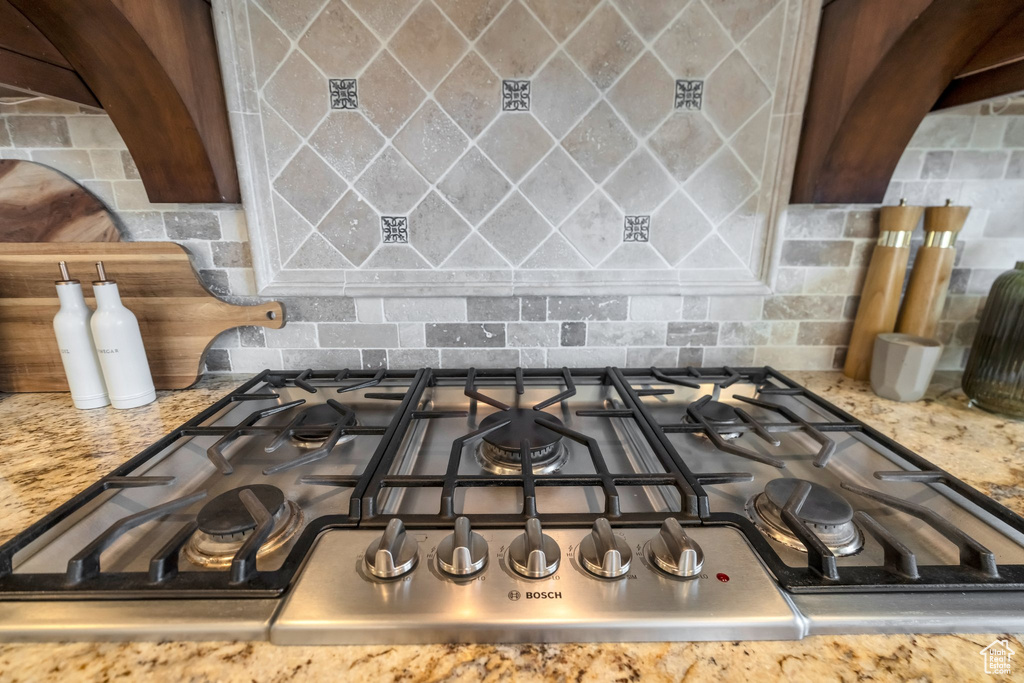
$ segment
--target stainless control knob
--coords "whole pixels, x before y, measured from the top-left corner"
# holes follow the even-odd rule
[[[454,533],[445,537],[437,547],[437,563],[440,570],[447,574],[458,577],[468,576],[482,569],[485,565],[487,560],[488,546],[484,538],[479,534],[472,531],[469,519],[465,517],[458,517],[455,523]]]
[[[537,518],[529,518],[526,523],[526,531],[514,539],[509,548],[508,554],[510,565],[515,572],[527,578],[541,578],[549,576],[557,570],[560,560],[560,550],[557,544],[553,539],[542,532],[541,525]]]
[[[658,534],[650,541],[650,554],[653,561],[660,569],[672,575],[684,577],[691,577],[700,573],[704,562],[704,555],[700,546],[688,536],[675,518],[668,518],[662,525]]]
[[[579,551],[581,563],[586,570],[600,577],[613,578],[620,577],[628,572],[632,556],[629,546],[623,539],[613,534],[612,529],[607,519],[602,517],[596,520],[592,531],[580,542]]]
[[[373,575],[380,578],[394,578],[405,574],[414,568],[418,559],[418,542],[406,532],[403,524],[398,518],[390,520],[383,535],[372,542],[367,549],[364,556],[365,567]]]

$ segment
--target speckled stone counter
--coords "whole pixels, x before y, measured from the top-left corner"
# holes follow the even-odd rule
[[[213,643],[33,644],[0,645],[0,681],[44,681],[132,679],[188,681],[226,680],[291,681],[334,679],[426,681],[457,680],[748,680],[753,681],[892,680],[1001,680],[984,676],[980,652],[997,634],[957,636],[824,636],[789,642],[514,645],[449,645],[354,647],[278,647],[262,642]],[[156,404],[129,411],[74,411],[66,394],[0,395],[0,543],[223,395],[245,378],[204,379],[194,390],[160,393]],[[835,373],[791,373],[791,377],[1014,510],[1024,515],[1024,425],[968,408],[954,376],[941,375],[921,403],[899,404],[876,398],[866,384],[853,382]],[[1018,654],[1013,663],[1014,676],[1024,676],[1024,636],[1003,633]]]

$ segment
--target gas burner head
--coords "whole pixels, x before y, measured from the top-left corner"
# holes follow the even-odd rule
[[[729,424],[739,424],[742,422],[740,416],[732,406],[726,403],[719,401],[711,400],[696,409],[704,419],[712,423]],[[718,431],[719,436],[727,440],[738,438],[741,434],[738,432]],[[716,426],[717,430],[723,430],[722,426]]]
[[[354,413],[344,415],[328,404],[318,404],[303,410],[295,430],[291,437],[292,442],[299,448],[317,448],[324,444],[328,436],[329,431],[340,423],[344,426],[353,426],[357,424]],[[341,438],[338,443],[343,443],[355,437],[350,435]]]
[[[800,510],[799,517],[836,556],[853,555],[861,550],[863,543],[863,536],[853,521],[854,510],[850,504],[839,494],[822,485],[809,482],[812,489]],[[806,548],[787,526],[781,515],[782,510],[797,487],[803,480],[795,478],[779,478],[767,483],[763,492],[751,499],[747,506],[748,513],[763,531],[770,537],[789,547],[806,552]]]
[[[198,528],[185,547],[185,553],[189,560],[199,566],[215,568],[229,567],[234,556],[257,526],[239,496],[241,490],[249,489],[272,515],[274,527],[266,542],[257,553],[258,558],[272,552],[289,540],[302,528],[304,517],[300,508],[292,501],[285,499],[283,492],[275,486],[258,484],[236,488],[223,493],[210,500],[199,512],[196,518]]]
[[[496,474],[518,474],[522,472],[521,443],[524,439],[529,440],[532,468],[535,475],[557,471],[565,464],[569,453],[558,433],[537,424],[537,417],[559,426],[564,425],[558,418],[550,414],[523,408],[513,408],[486,416],[480,423],[480,429],[486,429],[506,421],[510,422],[485,435],[478,449],[478,459],[483,469]]]

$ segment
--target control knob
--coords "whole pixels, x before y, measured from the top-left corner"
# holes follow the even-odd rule
[[[479,534],[472,531],[469,519],[463,516],[456,519],[454,532],[443,539],[437,547],[437,563],[440,570],[449,575],[457,577],[463,577],[476,573],[484,567],[487,561],[488,546],[486,540]]]
[[[394,578],[404,575],[414,568],[418,559],[418,542],[405,531],[403,523],[396,518],[389,522],[383,535],[372,542],[367,549],[364,556],[364,563],[367,570],[373,575],[380,578]]]
[[[509,548],[508,555],[511,568],[518,574],[527,578],[543,578],[552,574],[557,570],[560,560],[560,550],[557,544],[553,539],[542,532],[540,521],[536,518],[528,518],[525,532],[514,539]]]
[[[675,518],[667,518],[661,527],[658,534],[650,542],[650,554],[651,558],[658,568],[669,574],[682,577],[692,577],[699,574],[704,562],[704,554],[700,546],[684,532],[683,528]]]
[[[608,578],[615,578],[623,576],[629,570],[632,554],[628,544],[621,538],[613,534],[612,529],[607,519],[602,517],[596,520],[592,531],[580,542],[579,551],[581,563],[586,570],[598,576]]]

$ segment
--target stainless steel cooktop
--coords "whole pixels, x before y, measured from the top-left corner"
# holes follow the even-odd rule
[[[263,372],[0,548],[0,639],[266,638],[282,644],[472,641],[791,639],[814,633],[1019,631],[1024,629],[1024,519],[770,368],[722,368]]]

